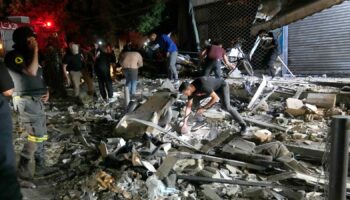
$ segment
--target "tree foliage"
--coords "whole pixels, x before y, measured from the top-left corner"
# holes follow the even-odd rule
[[[151,11],[144,15],[140,17],[140,21],[137,28],[137,31],[143,33],[147,33],[149,32],[161,23],[163,19],[162,16],[163,12],[165,9],[165,4],[161,3],[157,3],[151,10]]]

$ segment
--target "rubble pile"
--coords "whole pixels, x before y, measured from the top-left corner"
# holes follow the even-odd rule
[[[295,79],[289,81],[281,81],[251,78],[246,78],[237,82],[230,82],[233,96],[232,102],[241,112],[245,120],[250,126],[246,135],[241,136],[235,123],[231,121],[228,115],[217,106],[205,113],[207,125],[186,135],[180,135],[181,123],[184,116],[183,107],[186,102],[167,81],[142,79],[142,91],[130,103],[126,104],[123,91],[116,93],[117,99],[112,103],[107,104],[100,101],[93,101],[87,97],[82,97],[84,106],[71,105],[68,100],[54,100],[48,107],[48,125],[50,137],[46,147],[48,166],[57,167],[57,171],[45,177],[45,181],[51,183],[55,189],[54,198],[66,200],[81,199],[91,200],[100,199],[264,199],[324,199],[327,180],[322,166],[326,161],[324,157],[328,138],[329,118],[334,115],[348,114],[347,105],[336,106],[337,88],[323,86],[319,87],[307,78],[294,83]],[[18,151],[23,140],[17,137],[15,146]],[[115,91],[122,91],[123,85],[115,85]],[[194,123],[194,118],[190,117],[190,123]]]

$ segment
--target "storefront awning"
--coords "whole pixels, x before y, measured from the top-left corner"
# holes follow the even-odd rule
[[[298,0],[291,1],[289,3],[285,4],[285,8],[282,8],[280,12],[270,20],[265,22],[253,25],[251,29],[251,35],[257,35],[260,30],[264,30],[269,31],[289,24],[314,14],[323,10],[331,7],[334,5],[342,3],[345,0],[302,0],[304,1]]]

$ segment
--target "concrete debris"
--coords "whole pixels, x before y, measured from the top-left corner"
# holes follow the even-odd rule
[[[316,106],[324,108],[334,108],[336,104],[336,99],[337,95],[335,94],[327,94],[313,93],[309,93],[305,101],[305,103],[316,105]]]
[[[147,180],[146,183],[148,190],[148,198],[151,199],[161,199],[169,196],[170,195],[176,194],[179,192],[174,188],[166,188],[162,181],[159,180],[156,175],[152,175],[154,176],[150,176]]]
[[[286,112],[294,116],[297,116],[304,115],[306,111],[304,108],[304,104],[303,101],[297,99],[289,98],[286,101]]]
[[[272,137],[272,133],[268,130],[265,129],[259,130],[254,133],[255,140],[256,138],[260,143],[269,142],[271,141],[273,136]]]
[[[181,135],[179,130],[184,117],[184,106],[187,100],[178,95],[172,83],[168,81],[143,79],[139,82],[142,92],[137,94],[128,105],[123,105],[129,97],[124,95],[123,84],[113,84],[120,92],[115,93],[115,102],[107,104],[101,100],[82,98],[83,106],[69,104],[62,100],[54,100],[47,106],[49,140],[47,144],[47,165],[59,168],[59,172],[45,177],[45,182],[52,183],[54,199],[72,200],[77,199],[175,199],[297,199],[326,199],[324,186],[328,183],[322,168],[327,147],[330,116],[349,114],[349,102],[333,88],[321,88],[304,79],[286,80],[251,77],[244,77],[240,79],[229,79],[231,91],[239,100],[233,97],[231,103],[237,108],[249,126],[246,135],[240,137],[238,124],[230,120],[229,114],[219,109],[219,105],[215,105],[204,114],[207,123],[201,128],[186,135]],[[25,140],[21,138],[15,138],[15,148],[18,154]],[[188,123],[192,126],[196,121],[196,117],[190,115]],[[15,120],[16,133],[22,133]],[[36,184],[40,189],[40,178]],[[350,182],[346,185],[350,190]]]

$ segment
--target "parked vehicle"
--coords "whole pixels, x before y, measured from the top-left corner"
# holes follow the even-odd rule
[[[245,41],[243,39],[239,38],[233,42],[233,44],[232,48],[226,49],[226,54],[230,63],[234,64],[235,68],[233,69],[232,69],[225,65],[223,61],[222,62],[222,67],[221,65],[222,72],[224,77],[228,77],[238,68],[242,69],[242,67],[244,68],[248,75],[252,76],[254,75],[254,71],[252,66],[250,62],[249,56],[242,50],[242,45]],[[204,42],[206,48],[211,45],[211,39],[209,39]]]
[[[245,41],[243,39],[239,38],[235,40],[233,44],[233,47],[229,49],[227,49],[227,54],[229,62],[235,65],[235,68],[241,69],[244,68],[248,75],[252,76],[254,75],[254,71],[252,66],[250,62],[249,56],[242,50],[242,45]],[[228,75],[234,71],[234,70],[229,69]]]

